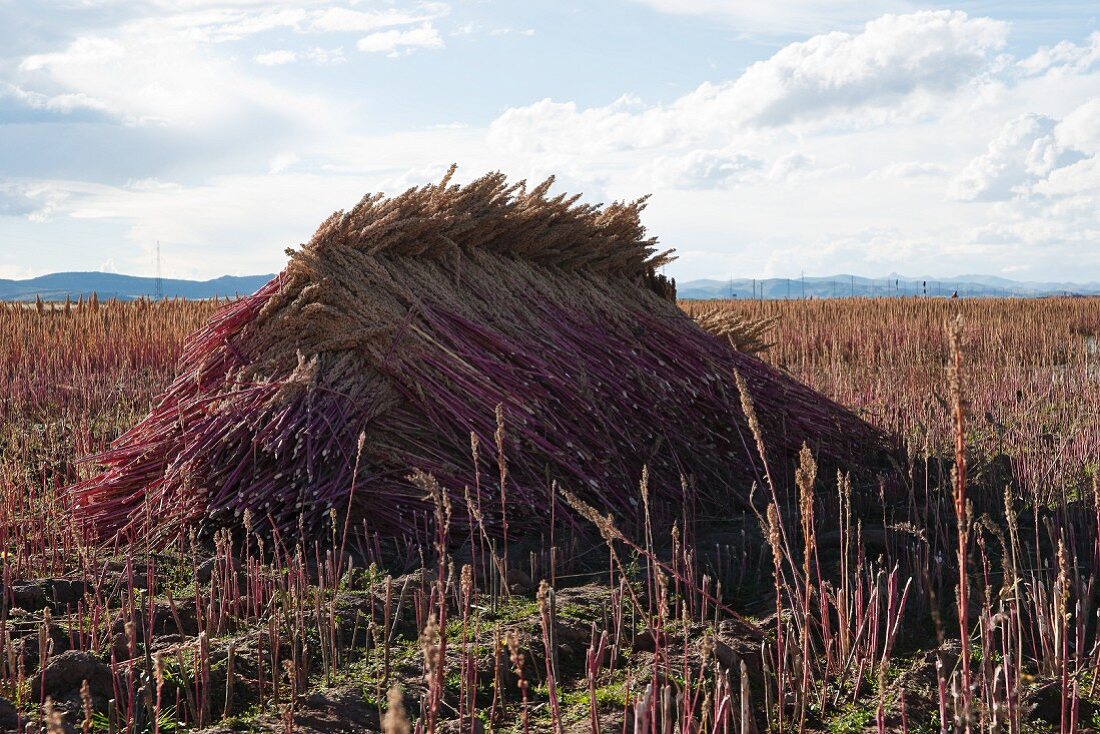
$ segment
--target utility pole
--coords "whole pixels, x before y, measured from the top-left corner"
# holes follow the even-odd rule
[[[156,267],[155,290],[155,300],[161,300],[163,296],[163,286],[161,274],[161,254],[159,240],[156,241]]]
[[[804,301],[806,297],[805,288],[805,280],[804,269],[801,273],[802,298]]]

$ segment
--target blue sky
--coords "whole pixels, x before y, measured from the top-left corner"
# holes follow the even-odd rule
[[[556,174],[559,188],[598,202],[653,194],[644,222],[681,257],[668,271],[681,279],[896,272],[940,276],[977,272],[1022,279],[1100,280],[1100,7],[1086,2],[960,2],[945,6],[911,0],[773,0],[445,1],[329,0],[280,2],[197,0],[0,2],[0,277],[25,277],[64,269],[153,273],[155,243],[160,240],[166,277],[199,277],[277,271],[284,249],[306,240],[324,217],[373,190],[392,192],[437,178],[454,161],[465,179],[496,169],[530,180]]]

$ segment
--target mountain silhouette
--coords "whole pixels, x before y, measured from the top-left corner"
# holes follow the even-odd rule
[[[101,272],[67,272],[46,275],[24,280],[0,280],[0,300],[17,301],[33,301],[37,296],[44,300],[56,300],[88,298],[94,291],[100,299],[134,300],[143,297],[155,297],[157,290],[157,278],[143,277]],[[217,297],[222,298],[249,295],[267,283],[275,275],[226,276],[204,281],[177,279],[161,279],[161,295],[165,298],[206,299]]]

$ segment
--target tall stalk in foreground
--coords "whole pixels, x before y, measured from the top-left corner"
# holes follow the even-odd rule
[[[949,325],[951,354],[948,372],[955,441],[955,465],[953,471],[953,498],[957,527],[957,558],[959,577],[957,593],[957,608],[960,634],[962,681],[961,691],[962,711],[965,732],[970,732],[971,675],[970,671],[968,594],[969,588],[968,572],[969,520],[969,509],[966,494],[966,446],[961,378],[962,365],[961,346],[961,316],[957,316]]]

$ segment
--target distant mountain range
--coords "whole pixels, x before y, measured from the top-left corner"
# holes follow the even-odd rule
[[[37,296],[44,300],[59,301],[69,297],[75,300],[81,297],[88,298],[94,291],[99,299],[135,300],[144,296],[153,297],[157,294],[157,278],[98,272],[72,272],[51,274],[25,280],[0,280],[0,300],[13,301],[33,301]],[[252,276],[226,276],[206,281],[167,279],[161,280],[161,295],[165,298],[203,299],[251,295],[275,276],[269,274]]]
[[[1044,297],[1068,295],[1100,295],[1100,282],[1083,283],[1016,281],[995,276],[963,275],[951,278],[925,276],[917,277],[894,274],[877,279],[840,274],[825,277],[712,280],[692,280],[677,283],[677,295],[683,299],[761,298],[772,299],[909,296],[949,297],[957,292],[960,297]]]
[[[1080,283],[1016,281],[994,276],[964,275],[952,278],[915,277],[893,274],[875,279],[849,275],[838,275],[823,277],[714,280],[710,279],[685,281],[677,283],[678,297],[685,299],[753,298],[780,299],[891,296],[915,296],[948,297],[957,292],[960,297],[1045,297],[1059,295],[1100,295],[1100,282]],[[0,301],[60,300],[86,298],[94,291],[100,299],[132,300],[156,295],[156,279],[102,272],[73,272],[52,274],[24,280],[0,280]],[[274,274],[249,276],[227,276],[205,281],[167,279],[161,280],[161,295],[166,298],[205,299],[217,297],[224,298],[251,294],[268,282]]]

